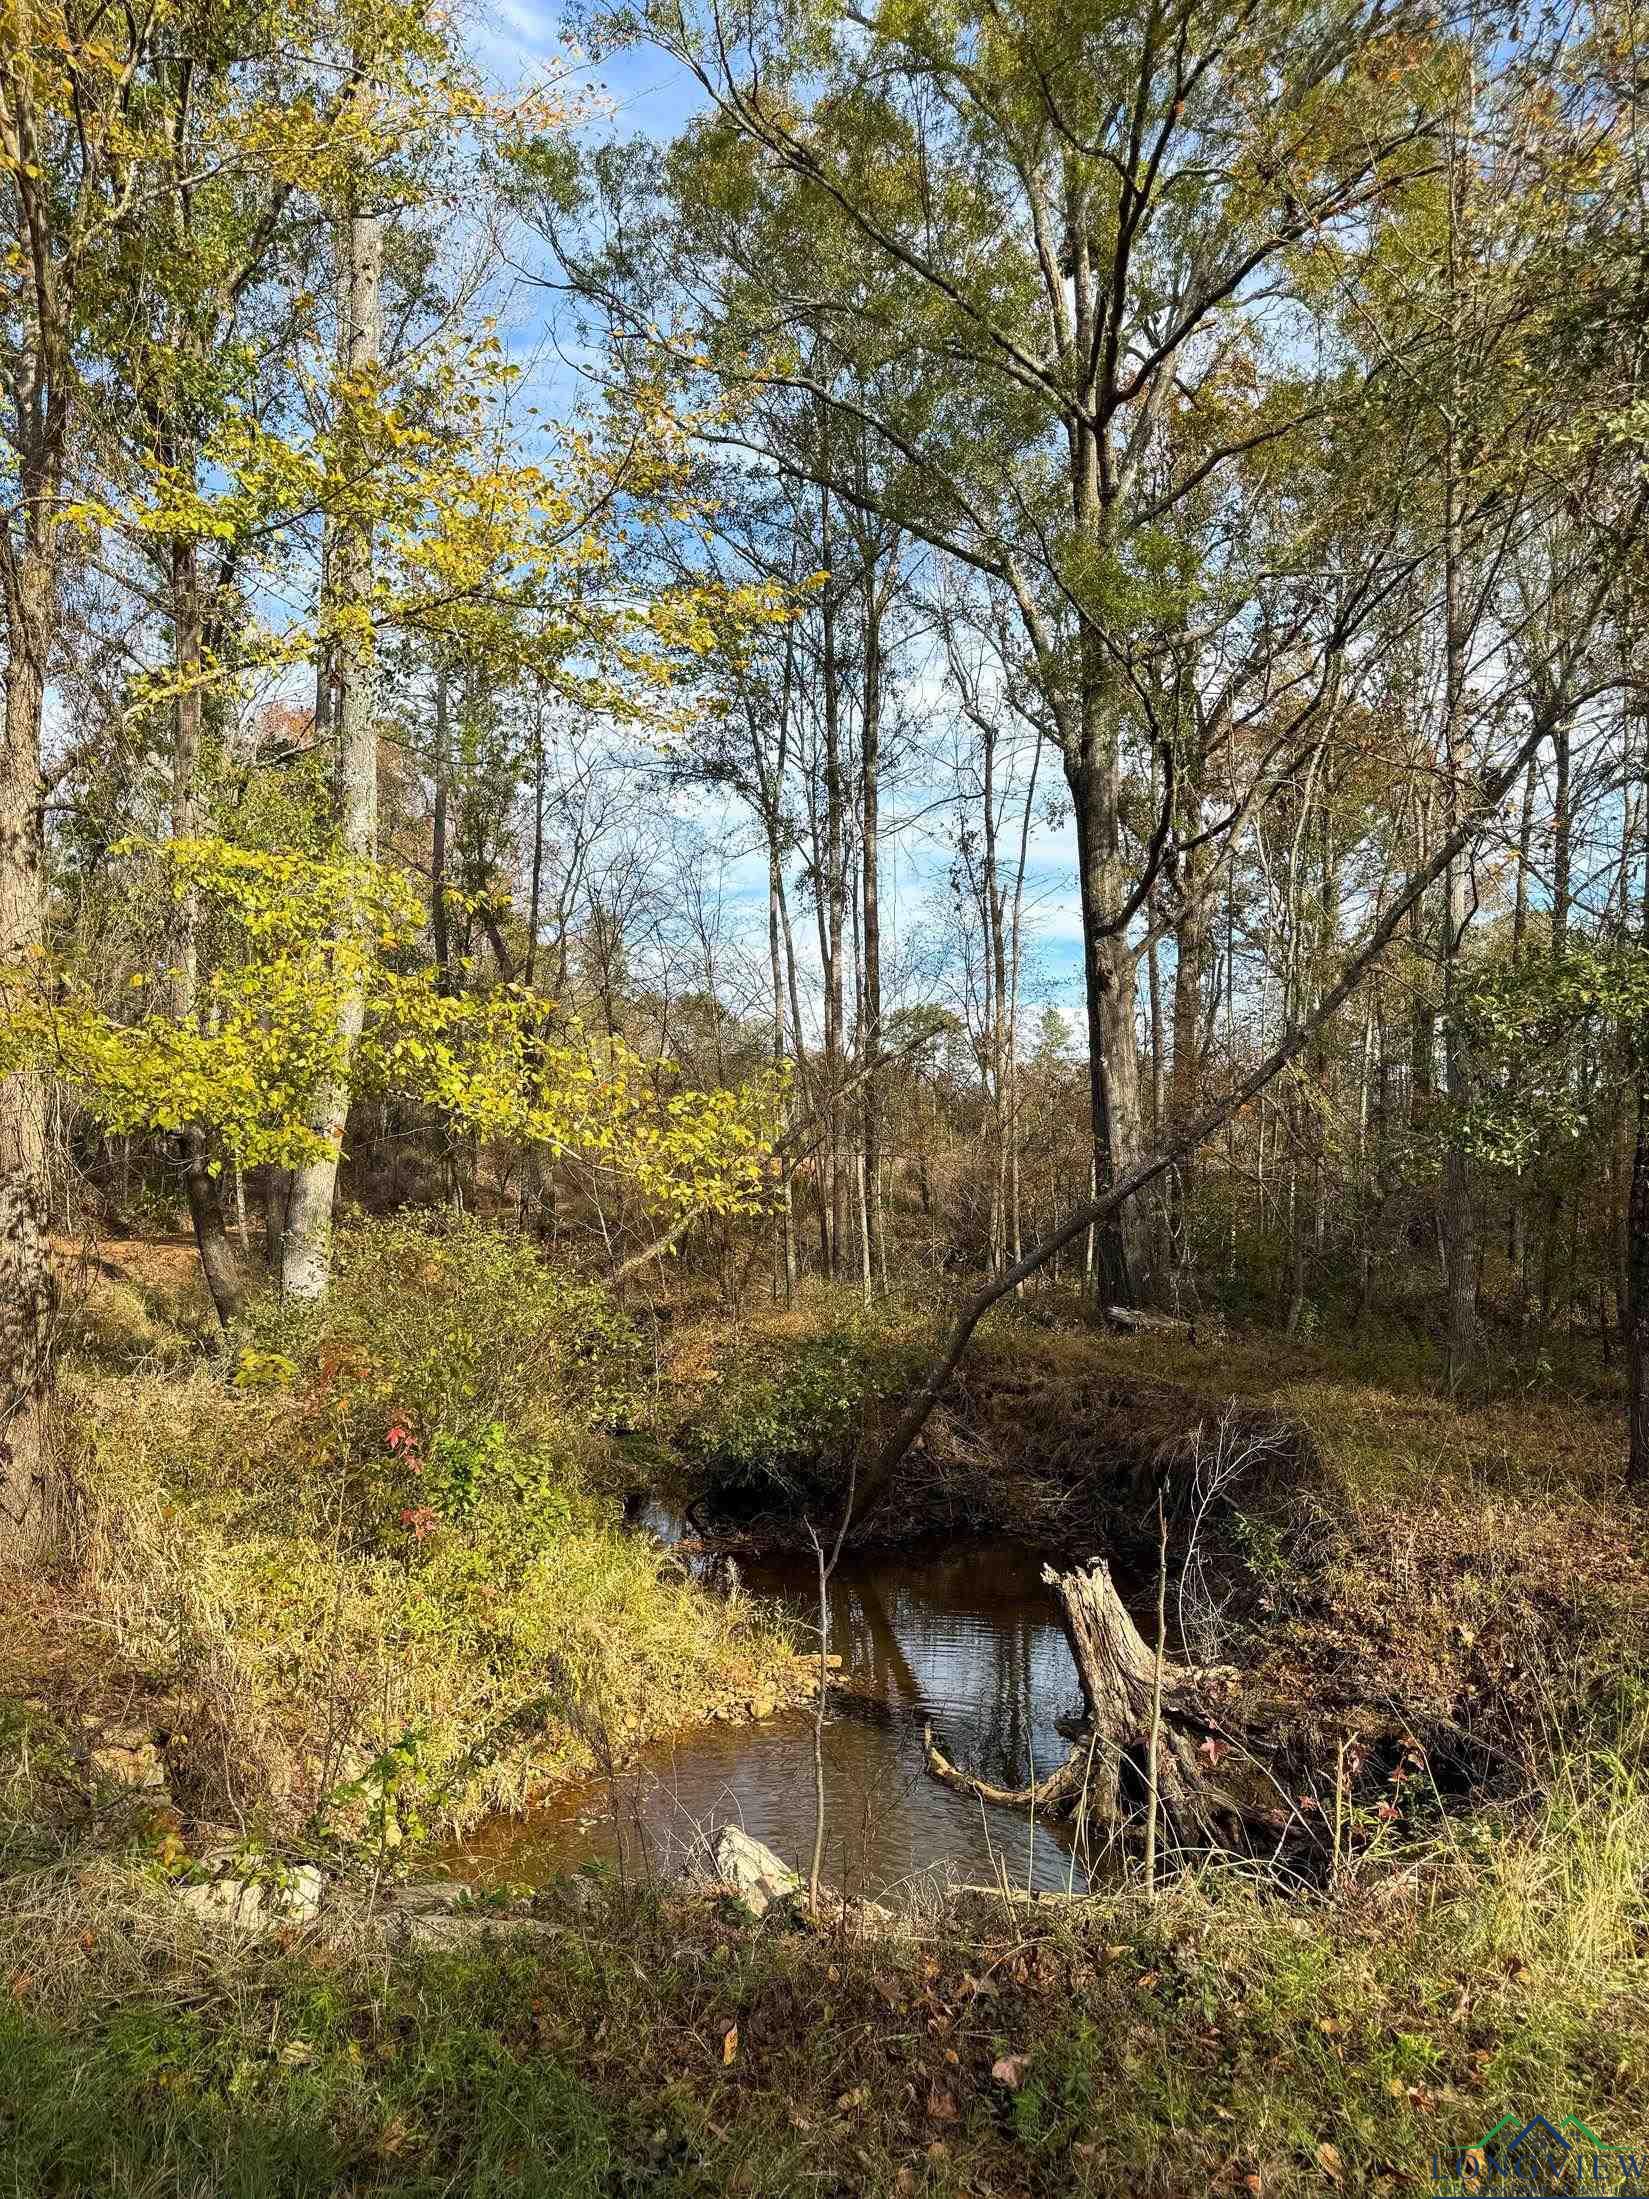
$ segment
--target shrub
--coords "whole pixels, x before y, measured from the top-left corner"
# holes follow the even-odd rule
[[[882,1305],[870,1310],[853,1294],[820,1290],[804,1297],[800,1327],[743,1333],[721,1358],[704,1399],[679,1433],[680,1446],[715,1490],[754,1492],[797,1500],[836,1482],[874,1407],[905,1389],[919,1366],[919,1336]]]
[[[311,1359],[322,1370],[359,1357],[371,1360],[381,1391],[426,1440],[438,1430],[466,1438],[495,1420],[530,1429],[548,1412],[596,1430],[631,1424],[650,1409],[652,1359],[634,1324],[603,1287],[554,1268],[519,1234],[464,1215],[437,1220],[400,1218],[360,1223],[340,1238],[335,1288],[319,1307],[293,1308],[267,1301],[247,1329],[250,1346]]]
[[[567,1526],[555,1493],[587,1483],[604,1454],[592,1436],[646,1422],[654,1411],[651,1358],[630,1320],[604,1289],[552,1269],[518,1236],[467,1217],[435,1224],[402,1219],[362,1224],[343,1239],[334,1291],[316,1308],[262,1303],[245,1323],[234,1381],[241,1391],[287,1392],[293,1402],[288,1435],[298,1435],[297,1457],[332,1484],[341,1477],[350,1499],[344,1530],[353,1542],[398,1551],[444,1524],[497,1535],[512,1547],[551,1537]]]
[[[473,1222],[427,1230],[396,1222],[354,1233],[332,1299],[314,1311],[258,1310],[230,1379],[199,1363],[183,1375],[110,1378],[83,1362],[70,1372],[91,1583],[122,1651],[171,1700],[182,1795],[200,1815],[302,1819],[407,1735],[417,1738],[396,1789],[401,1829],[437,1831],[523,1799],[547,1775],[580,1770],[735,1693],[768,1692],[790,1656],[787,1637],[749,1601],[712,1598],[621,1527],[600,1430],[620,1414],[651,1409],[633,1331],[603,1292],[548,1271],[529,1249]]]

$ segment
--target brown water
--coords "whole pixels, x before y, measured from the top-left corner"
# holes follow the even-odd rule
[[[844,1556],[830,1596],[830,1645],[845,1667],[825,1735],[827,1880],[838,1887],[874,1895],[908,1889],[922,1875],[1059,1890],[1088,1881],[1055,1831],[1014,1810],[990,1807],[935,1782],[924,1770],[922,1732],[929,1721],[945,1754],[1000,1784],[1018,1784],[1062,1761],[1070,1746],[1055,1724],[1081,1716],[1081,1696],[1058,1610],[1032,1555],[990,1544],[937,1554]],[[733,1821],[805,1870],[815,1824],[811,1713],[793,1711],[756,1724],[713,1724],[654,1751],[612,1783],[593,1781],[567,1789],[535,1813],[479,1826],[448,1862],[478,1884],[540,1883],[598,1857],[633,1871],[670,1872],[695,1859],[720,1826]],[[818,1608],[811,1559],[740,1566],[748,1590],[780,1597],[808,1619]],[[643,1525],[674,1540],[675,1523],[655,1511]]]

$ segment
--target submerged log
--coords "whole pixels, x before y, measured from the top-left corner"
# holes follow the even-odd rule
[[[1151,1782],[1150,1751],[1157,1654],[1144,1640],[1118,1595],[1107,1564],[1097,1557],[1086,1567],[1062,1574],[1046,1566],[1042,1577],[1058,1594],[1087,1708],[1087,1724],[1062,1766],[1024,1788],[1000,1788],[949,1762],[934,1742],[931,1727],[925,1731],[927,1769],[937,1779],[994,1803],[1027,1808],[1052,1817],[1094,1819],[1107,1830],[1148,1798]],[[1210,1782],[1198,1751],[1224,1729],[1202,1700],[1199,1688],[1208,1677],[1164,1658],[1155,1779],[1161,1813],[1176,1840],[1183,1846],[1236,1845],[1250,1828],[1275,1833],[1287,1822],[1281,1813],[1243,1803]],[[1207,1751],[1210,1769],[1223,1748]]]

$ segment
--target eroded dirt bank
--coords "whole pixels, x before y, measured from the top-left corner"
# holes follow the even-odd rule
[[[1243,1721],[1275,1737],[1277,1775],[1312,1808],[1329,1806],[1348,1764],[1364,1767],[1359,1792],[1391,1803],[1380,1787],[1417,1752],[1428,1784],[1451,1805],[1505,1799],[1546,1784],[1554,1728],[1573,1733],[1630,1685],[1649,1653],[1649,1571],[1642,1514],[1619,1491],[1618,1436],[1606,1412],[1522,1397],[1449,1399],[1417,1373],[1369,1375],[1269,1337],[1149,1340],[1017,1330],[973,1354],[859,1540],[891,1552],[1006,1538],[1061,1566],[1104,1554],[1138,1602],[1149,1602],[1157,1568],[1158,1496],[1168,1524],[1168,1621],[1174,1646],[1194,1660],[1235,1666]],[[807,1548],[806,1518],[828,1524],[845,1483],[846,1457],[823,1463],[803,1499],[699,1510],[712,1542],[765,1551]],[[871,1447],[888,1415],[869,1413],[859,1440]]]

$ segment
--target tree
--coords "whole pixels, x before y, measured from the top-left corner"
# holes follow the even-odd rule
[[[45,951],[46,893],[41,730],[64,550],[64,518],[103,293],[128,217],[157,150],[153,112],[132,90],[148,78],[174,19],[164,4],[105,21],[99,12],[49,3],[10,5],[0,16],[0,160],[5,172],[7,249],[0,267],[0,344],[5,352],[5,524],[0,530],[0,582],[6,625],[4,725],[0,762],[0,969],[27,970]],[[37,1563],[55,1546],[58,1502],[45,1422],[55,1292],[46,1241],[44,1088],[33,1069],[20,1065],[0,1086],[0,1543],[14,1563]]]
[[[1306,266],[1339,232],[1356,233],[1416,162],[1429,122],[1412,68],[1424,27],[1401,12],[1271,6],[1260,16],[1192,1],[1142,17],[1106,6],[1009,16],[914,9],[729,17],[664,1],[617,17],[690,68],[715,109],[673,152],[668,178],[691,271],[679,305],[680,354],[739,382],[833,408],[843,422],[834,449],[868,435],[879,463],[857,483],[817,445],[800,467],[1002,584],[1014,603],[1073,801],[1083,913],[1096,1180],[1113,1182],[1141,1151],[1134,927],[1165,860],[1169,827],[1129,834],[1124,801],[1130,728],[1163,753],[1171,825],[1175,758],[1146,706],[1153,664],[1189,623],[1217,632],[1256,606],[1260,573],[1229,531],[1216,569],[1198,569],[1194,521],[1203,485],[1310,428],[1332,393],[1278,364],[1236,404],[1230,374],[1269,352],[1266,321],[1279,296],[1307,296]],[[620,233],[631,280],[594,280],[632,335],[659,318],[660,270],[630,217]],[[1107,1290],[1125,1296],[1150,1263],[1144,1219],[1128,1208],[1106,1235]],[[1212,402],[1223,428],[1179,466],[1162,463],[1175,411]],[[807,348],[774,334],[800,320],[821,333]],[[1341,611],[1352,622],[1363,591],[1351,586]]]
[[[338,818],[340,844],[344,854],[369,863],[376,858],[378,825],[378,727],[375,704],[373,629],[374,533],[371,510],[344,510],[331,547],[329,623],[336,635],[340,764]],[[351,1056],[366,1014],[364,987],[347,992],[339,1005],[340,1076],[317,1093],[316,1130],[323,1150],[295,1171],[283,1233],[282,1290],[298,1301],[322,1297],[330,1282],[332,1217],[338,1159],[348,1122]],[[341,223],[339,303],[341,388],[345,421],[354,421],[359,401],[375,402],[382,349],[383,216],[356,200]],[[360,469],[365,455],[355,435],[344,437],[339,459],[346,478]]]

